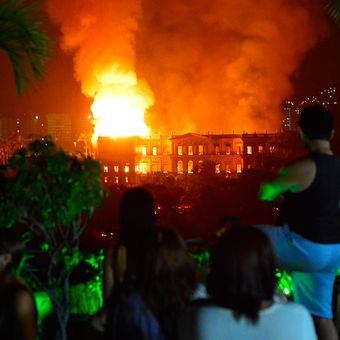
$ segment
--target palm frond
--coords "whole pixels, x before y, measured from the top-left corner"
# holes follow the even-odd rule
[[[46,22],[47,17],[41,13],[40,2],[35,0],[34,1],[16,0],[0,0],[0,48],[7,53],[13,68],[18,93],[21,95],[31,82],[32,78],[39,81],[43,76],[45,72],[45,63],[47,59],[51,54],[51,40],[43,27]]]
[[[329,14],[336,24],[340,25],[340,0],[327,0],[325,7]]]

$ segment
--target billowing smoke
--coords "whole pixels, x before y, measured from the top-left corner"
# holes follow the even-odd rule
[[[274,131],[280,127],[280,103],[292,94],[293,88],[291,79],[305,55],[326,32],[320,1],[312,0],[146,0],[51,0],[50,14],[61,24],[63,49],[74,52],[75,76],[80,81],[84,94],[93,97],[107,81],[114,88],[126,87],[128,82],[138,84],[138,91],[156,100],[145,117],[150,126],[163,132],[173,131],[180,133],[191,131],[196,132],[253,132]],[[114,74],[114,82],[109,74]]]

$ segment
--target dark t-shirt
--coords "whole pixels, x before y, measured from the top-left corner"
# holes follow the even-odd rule
[[[149,308],[145,304],[137,289],[135,289],[134,285],[129,283],[124,283],[121,287],[117,288],[113,293],[109,299],[107,324],[105,332],[105,339],[116,340],[134,339],[135,340],[165,340],[159,324],[156,318]]]
[[[316,163],[316,176],[312,184],[304,191],[297,193],[286,192],[279,219],[279,224],[288,224],[291,230],[313,242],[329,244],[334,243],[340,243],[340,160],[337,156],[318,153],[312,153],[308,156]]]

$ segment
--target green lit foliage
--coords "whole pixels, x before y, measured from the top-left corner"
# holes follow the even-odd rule
[[[0,2],[0,49],[2,49],[7,53],[13,68],[18,93],[21,95],[23,91],[29,84],[32,78],[40,81],[44,74],[45,68],[45,64],[47,57],[51,55],[49,44],[51,40],[46,33],[43,28],[47,21],[46,15],[43,15],[41,10],[40,1],[35,0],[31,1],[17,0],[5,0]]]
[[[204,250],[204,251],[198,253],[194,252],[189,252],[189,256],[193,258],[196,264],[199,269],[206,269],[210,266],[211,260],[211,254],[208,250]]]
[[[277,286],[280,292],[286,296],[288,298],[286,299],[292,300],[293,298],[293,290],[292,281],[291,277],[288,272],[278,269],[276,271],[277,282]]]
[[[102,202],[105,193],[101,183],[100,163],[90,158],[79,158],[69,155],[57,147],[49,137],[33,141],[29,146],[18,151],[0,171],[0,183],[2,187],[0,194],[0,225],[6,227],[12,227],[18,224],[25,226],[31,238],[29,245],[30,252],[33,256],[26,267],[31,280],[38,289],[46,291],[51,299],[56,317],[59,325],[58,339],[66,339],[66,328],[69,318],[70,309],[69,288],[71,274],[83,258],[79,251],[79,238],[87,224],[88,219]],[[36,269],[38,263],[43,269],[39,274]]]
[[[100,164],[91,158],[79,159],[65,153],[62,149],[58,149],[50,138],[33,141],[28,147],[20,150],[11,158],[6,166],[2,169],[1,178],[5,188],[0,197],[7,201],[0,205],[0,225],[11,226],[19,221],[35,228],[43,227],[51,229],[72,223],[84,213],[92,215],[96,207],[100,204],[103,193],[100,177]]]
[[[42,291],[40,292],[35,292],[34,294],[34,298],[36,303],[38,315],[38,325],[40,329],[42,326],[43,321],[53,312],[53,307],[52,302],[49,296],[46,292]]]
[[[87,264],[93,273],[90,280],[85,282],[70,286],[70,307],[71,305],[70,314],[87,315],[94,315],[103,305],[102,287],[103,267],[103,263],[104,259],[103,250],[101,250],[97,253],[82,253],[81,261]],[[34,295],[38,312],[38,324],[41,326],[43,322],[53,311],[52,301],[47,293],[42,291],[34,293]]]
[[[102,307],[103,303],[103,289],[102,285],[103,271],[103,263],[104,259],[103,250],[98,254],[87,254],[87,256],[84,256],[82,260],[90,266],[94,270],[95,274],[92,279],[84,284],[79,284],[71,288],[70,293],[70,299],[72,306],[71,313],[76,314],[82,314],[93,315]]]

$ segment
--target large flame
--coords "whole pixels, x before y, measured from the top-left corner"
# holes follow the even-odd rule
[[[125,74],[113,73],[106,73],[101,79],[101,88],[95,97],[91,109],[93,114],[94,128],[93,143],[97,140],[99,136],[117,137],[132,136],[144,136],[149,134],[149,129],[144,120],[144,112],[152,105],[154,100],[152,94],[144,87],[138,83],[135,74],[130,72]]]
[[[280,128],[281,121],[280,106],[283,101],[292,95],[294,75],[305,55],[326,32],[321,1],[296,0],[292,1],[278,0],[264,1],[243,0],[221,0],[217,1],[197,0],[99,0],[47,0],[49,13],[60,24],[62,34],[61,45],[65,51],[74,53],[74,65],[75,77],[81,84],[82,92],[95,100],[93,107],[96,135],[124,136],[145,134],[147,130],[141,115],[153,104],[148,93],[152,89],[156,104],[148,112],[148,122],[152,128],[165,134],[173,130],[177,133],[196,132],[273,132]],[[149,88],[139,79],[144,78]]]

